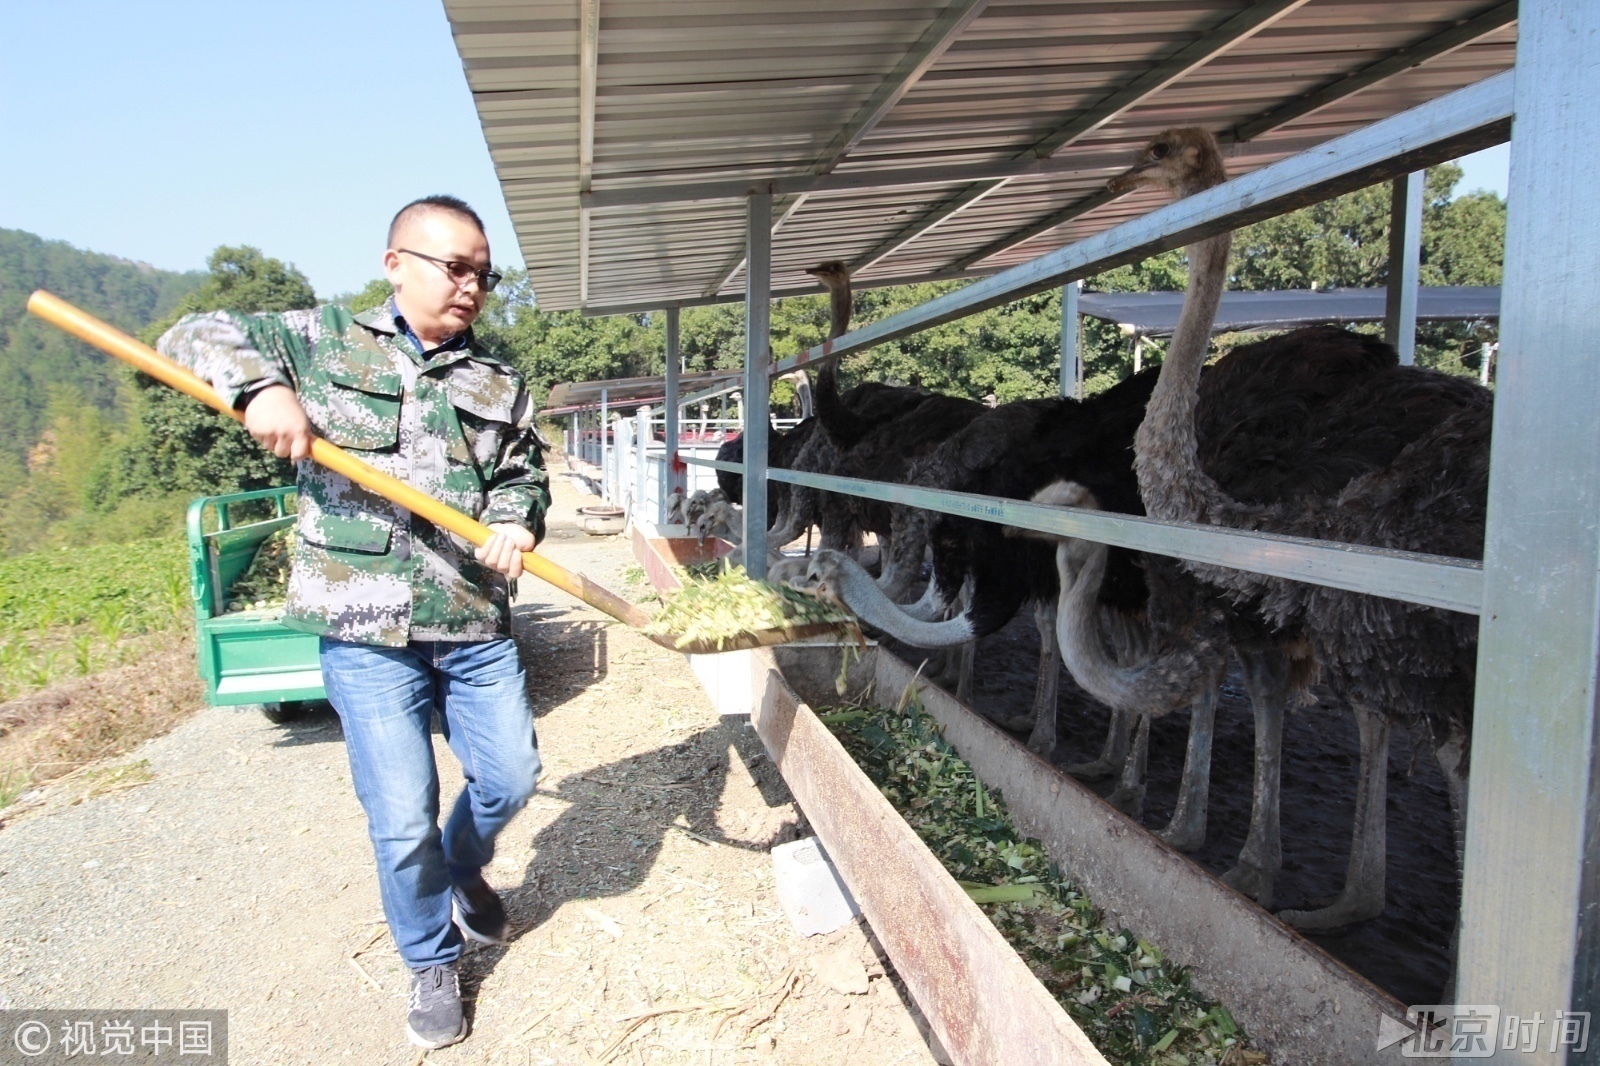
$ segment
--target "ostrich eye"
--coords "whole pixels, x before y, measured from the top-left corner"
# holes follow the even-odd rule
[[[1167,155],[1170,147],[1164,142],[1158,142],[1151,145],[1149,150],[1152,157],[1157,160],[1164,159]]]

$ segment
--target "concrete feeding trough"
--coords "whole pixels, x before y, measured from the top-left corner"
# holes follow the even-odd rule
[[[1444,1060],[1406,1057],[1395,1044],[1379,1049],[1379,1032],[1407,1026],[1405,1006],[1199,867],[885,650],[869,646],[844,672],[847,694],[863,693],[870,684],[883,700],[916,684],[923,708],[943,727],[945,738],[988,786],[1002,791],[1020,831],[1040,840],[1051,857],[1108,916],[1161,946],[1165,956],[1192,968],[1194,987],[1226,1005],[1272,1062],[1311,1066],[1349,1066]],[[836,642],[690,656],[691,666],[720,713],[748,715],[822,846],[955,1063],[1104,1063],[1103,1057],[812,711],[806,700],[835,704],[844,651]],[[645,569],[663,590],[677,587],[671,566],[720,548],[637,528],[632,546]]]

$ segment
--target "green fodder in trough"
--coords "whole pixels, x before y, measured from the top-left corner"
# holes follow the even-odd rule
[[[764,630],[796,627],[817,623],[848,624],[854,617],[839,607],[810,594],[784,585],[752,580],[742,568],[730,568],[711,580],[690,580],[678,591],[672,594],[645,631],[654,635],[676,635],[679,648],[702,642],[723,649],[741,635]]]
[[[1192,988],[1188,971],[1165,960],[1160,949],[1128,929],[1111,927],[1097,908],[1052,863],[1037,840],[1023,837],[1016,829],[1000,793],[988,789],[942,737],[938,724],[913,701],[900,711],[858,706],[822,709],[819,715],[870,779],[936,855],[1098,1049],[1115,1066],[1242,1066],[1267,1062],[1266,1056],[1252,1048],[1224,1005],[1208,1001]]]

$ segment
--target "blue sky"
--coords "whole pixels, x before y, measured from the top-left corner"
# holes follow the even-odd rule
[[[0,225],[173,269],[199,269],[218,244],[252,244],[301,268],[323,296],[354,290],[380,273],[378,261],[388,220],[398,206],[420,195],[448,191],[469,200],[485,218],[497,264],[522,265],[440,0],[277,0],[262,4],[199,2],[120,3],[56,0],[7,7],[7,54],[0,66],[0,136],[7,162],[0,170]],[[1505,193],[1507,153],[1503,146],[1467,159],[1462,191],[1482,187]]]
[[[0,63],[0,139],[7,163],[0,170],[0,225],[173,269],[199,269],[217,244],[250,244],[300,267],[324,296],[352,290],[379,275],[384,233],[394,210],[416,196],[448,191],[469,200],[485,219],[497,264],[523,265],[440,0],[274,0],[270,3],[189,2],[127,3],[54,0],[50,3],[6,5],[6,56]]]

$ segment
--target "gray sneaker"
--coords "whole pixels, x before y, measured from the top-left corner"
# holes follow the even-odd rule
[[[426,1049],[436,1049],[461,1041],[466,1035],[466,1021],[464,1017],[456,967],[450,965],[427,967],[413,972],[407,1020],[407,1035],[413,1045]]]

